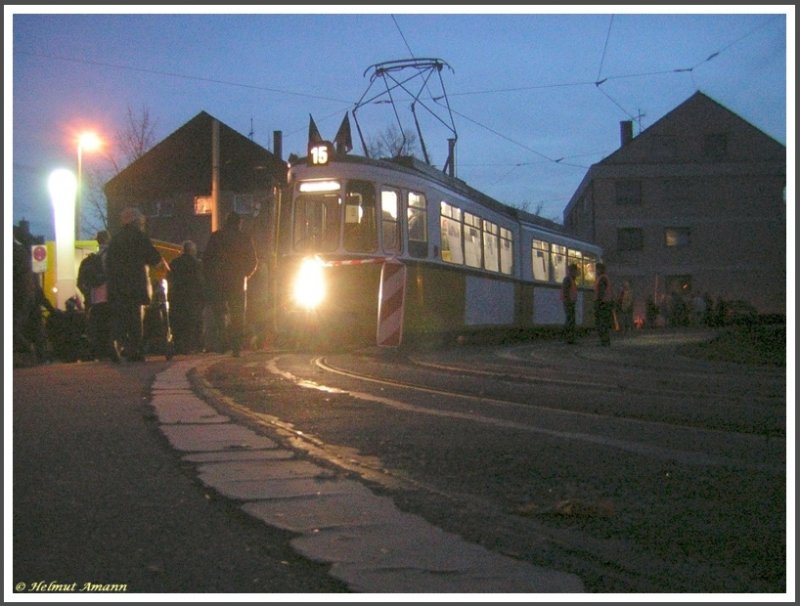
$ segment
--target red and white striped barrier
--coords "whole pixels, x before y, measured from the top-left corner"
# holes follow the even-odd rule
[[[406,266],[393,258],[386,259],[382,268],[378,301],[378,316],[376,341],[378,346],[385,347],[397,347],[401,344],[402,338],[406,276]]]

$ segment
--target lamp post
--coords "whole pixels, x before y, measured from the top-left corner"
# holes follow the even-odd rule
[[[82,179],[82,159],[83,151],[94,151],[100,147],[101,141],[95,133],[91,132],[86,132],[79,135],[78,139],[77,154],[78,163],[77,164],[77,197],[75,205],[75,217],[74,221],[75,227],[75,239],[81,240],[81,223],[82,201],[83,184]]]
[[[75,294],[75,207],[77,187],[76,177],[72,172],[66,169],[57,169],[50,174],[48,185],[54,210],[56,249],[56,284],[57,308],[65,309],[67,300]]]

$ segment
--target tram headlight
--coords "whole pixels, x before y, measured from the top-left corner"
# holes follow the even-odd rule
[[[324,262],[317,257],[308,257],[303,260],[295,279],[293,292],[294,300],[298,305],[308,310],[314,309],[321,303],[325,296],[325,288],[323,272]]]

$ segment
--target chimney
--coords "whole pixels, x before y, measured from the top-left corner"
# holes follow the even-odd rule
[[[620,121],[620,131],[621,147],[623,147],[629,143],[630,143],[633,137],[633,122],[630,120]]]
[[[282,160],[282,131],[276,129],[273,133],[273,154],[278,160]]]

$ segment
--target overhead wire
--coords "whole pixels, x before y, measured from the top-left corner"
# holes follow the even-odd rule
[[[633,115],[603,89],[602,85],[612,80],[638,78],[680,73],[689,73],[693,80],[693,71],[702,65],[715,59],[724,52],[768,25],[781,16],[776,14],[774,19],[768,20],[758,25],[706,57],[692,66],[649,72],[613,75],[601,78],[613,23],[613,14],[609,24],[596,80],[568,82],[508,88],[467,91],[451,93],[452,97],[460,96],[517,92],[531,90],[592,85],[627,116],[636,119]],[[121,64],[85,59],[79,59],[38,52],[21,51],[17,49],[17,53],[37,57],[138,72],[256,90],[320,100],[337,102],[347,107],[353,105],[351,101],[325,96],[239,82],[153,69],[142,68]],[[586,166],[564,162],[565,158],[553,158],[505,135],[494,129],[450,108],[453,113],[507,141],[540,157],[549,162],[581,168],[589,168]],[[393,22],[409,53],[414,54],[396,18],[391,14]],[[338,110],[327,117],[335,115],[342,110]],[[436,98],[432,97],[435,103],[441,105]]]
[[[37,57],[84,64],[139,72],[190,80],[193,80],[270,92],[328,101],[351,104],[351,102],[340,99],[288,90],[212,78],[144,68],[85,59],[79,59],[54,55],[46,53],[23,51],[17,51],[17,53]]]
[[[774,19],[765,21],[706,57],[691,67],[682,67],[664,70],[607,76],[601,79],[602,72],[610,37],[613,21],[612,15],[607,32],[596,81],[579,81],[509,88],[480,90],[451,93],[450,96],[458,96],[505,93],[541,89],[564,87],[592,85],[621,111],[632,120],[639,120],[641,115],[635,116],[620,103],[603,90],[602,85],[609,81],[614,80],[648,77],[681,73],[689,73],[694,85],[693,73],[696,68],[716,58],[721,54],[764,27],[772,23]],[[488,126],[470,118],[462,113],[452,110],[456,114],[474,124],[491,132],[497,136],[552,162],[565,165],[583,168],[589,167],[563,162],[564,158],[553,159],[546,155],[506,136]],[[781,17],[777,14],[775,18]]]

